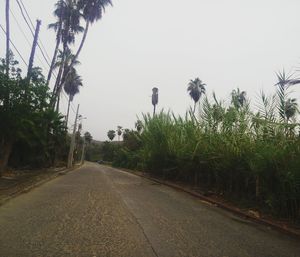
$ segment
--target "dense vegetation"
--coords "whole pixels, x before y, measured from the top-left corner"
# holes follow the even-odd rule
[[[66,142],[66,130],[63,116],[53,110],[49,105],[51,96],[49,89],[46,85],[43,75],[39,71],[39,69],[34,69],[31,80],[21,77],[21,70],[16,67],[18,63],[13,60],[12,54],[10,58],[11,66],[11,70],[9,78],[4,72],[5,68],[5,62],[3,59],[0,74],[0,147],[0,175],[9,161],[12,166],[18,167],[23,166],[37,167],[55,165],[57,161],[65,158],[66,150],[67,146]]]
[[[70,147],[69,161],[72,166],[73,160],[83,160],[85,147],[91,143],[92,137],[88,132],[81,138],[81,126],[77,129],[75,124],[76,139],[71,141],[72,148],[70,146],[70,138],[67,132],[67,128],[69,117],[70,105],[75,95],[79,93],[79,89],[83,84],[81,76],[77,72],[76,67],[79,63],[78,57],[82,49],[88,33],[89,26],[102,18],[105,7],[112,4],[110,0],[58,0],[54,10],[55,22],[49,25],[49,29],[53,29],[56,33],[56,43],[52,59],[48,59],[40,46],[39,27],[42,21],[37,21],[37,26],[33,35],[33,42],[28,65],[10,38],[10,0],[6,0],[5,16],[6,28],[6,48],[6,54],[5,59],[1,59],[0,70],[0,177],[8,164],[12,167],[26,167],[30,168],[54,166],[60,163],[64,164],[67,159],[69,149]],[[40,67],[34,67],[34,60],[37,47],[38,47],[50,68],[46,80]],[[63,115],[59,112],[60,98],[63,89],[69,98],[67,114]],[[18,67],[18,63],[15,59],[11,47],[12,45],[20,57],[28,67],[26,74]],[[32,30],[24,14],[30,19],[29,15],[24,5],[19,5],[21,13],[30,30]],[[79,34],[83,32],[78,49],[73,55],[72,48]],[[49,86],[53,77],[55,77],[55,82],[51,93]],[[75,138],[75,133],[73,133],[73,139]]]
[[[238,201],[253,207],[258,207],[281,217],[285,217],[300,221],[300,138],[299,133],[300,125],[296,121],[298,111],[296,101],[289,96],[289,87],[297,83],[297,80],[287,80],[285,74],[279,74],[276,95],[267,97],[262,92],[260,102],[251,110],[249,101],[246,97],[246,93],[239,90],[234,90],[231,95],[231,104],[227,107],[223,102],[218,100],[214,94],[210,101],[207,96],[202,101],[200,118],[196,118],[192,110],[183,118],[163,111],[153,117],[149,114],[143,116],[141,131],[129,131],[123,134],[124,142],[122,147],[115,151],[114,164],[116,166],[141,170],[168,179],[179,180],[197,186],[201,186],[202,190],[215,192],[233,200]],[[203,84],[199,82],[199,89],[204,94]]]

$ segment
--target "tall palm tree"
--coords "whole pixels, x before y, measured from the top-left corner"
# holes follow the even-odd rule
[[[78,7],[82,12],[82,16],[84,19],[86,23],[83,36],[80,44],[76,54],[74,58],[74,62],[77,59],[80,53],[85,42],[89,27],[89,25],[101,19],[105,10],[106,5],[112,5],[112,1],[110,0],[79,0],[78,3]],[[73,61],[71,65],[72,66],[73,65]]]
[[[205,86],[207,85],[198,78],[195,79],[190,81],[188,85],[187,91],[189,92],[190,97],[194,100],[194,104],[193,113],[195,113],[196,107],[197,102],[199,101],[203,93],[204,95],[206,91]]]
[[[74,56],[69,48],[68,48],[63,51],[59,50],[59,53],[57,57],[57,61],[54,66],[54,69],[59,68],[60,71],[61,69],[63,74],[64,72],[71,63],[74,57]],[[55,86],[53,90],[53,97],[55,97],[56,101],[56,110],[58,111],[60,99],[61,89],[62,91],[62,87],[63,86],[59,85],[60,80],[57,80]],[[80,64],[80,62],[78,61],[76,61],[71,71],[74,69],[74,66]],[[67,75],[65,75],[67,80],[69,74]]]
[[[80,21],[81,15],[77,6],[77,2],[73,0],[61,0],[58,6],[57,15],[59,19],[58,23],[54,23],[53,27],[57,29],[57,33],[60,32],[60,36],[58,33],[57,35],[60,39],[62,43],[63,47],[63,58],[61,62],[62,64],[59,69],[54,89],[52,101],[53,106],[55,106],[56,101],[59,96],[59,92],[61,91],[62,85],[62,80],[65,81],[68,68],[65,64],[64,60],[66,53],[69,49],[69,45],[75,43],[75,35],[85,30],[80,25]],[[75,62],[71,65],[74,66]],[[58,42],[58,37],[57,40]]]
[[[156,106],[158,103],[158,88],[154,87],[152,90],[152,105],[154,106],[153,113],[153,117],[154,117],[156,110]]]
[[[66,120],[66,124],[68,124],[69,112],[70,108],[70,104],[73,100],[75,95],[79,93],[79,87],[83,85],[82,80],[82,79],[77,73],[75,69],[73,68],[71,72],[69,73],[65,83],[64,86],[64,90],[68,95],[69,96],[67,112]]]

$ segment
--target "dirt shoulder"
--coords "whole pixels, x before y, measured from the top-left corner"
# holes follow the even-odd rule
[[[12,198],[20,194],[27,192],[33,188],[38,186],[46,182],[66,173],[79,167],[81,165],[75,165],[73,168],[69,169],[65,167],[56,167],[44,169],[32,170],[11,170],[5,173],[0,178],[0,206],[6,202]]]

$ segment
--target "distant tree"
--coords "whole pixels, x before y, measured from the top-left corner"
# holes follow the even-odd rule
[[[298,105],[297,100],[298,99],[293,98],[289,98],[285,103],[285,113],[286,121],[289,122],[289,120],[295,117],[297,113],[299,113]]]
[[[244,91],[241,92],[239,88],[236,88],[238,89],[232,91],[231,94],[231,102],[234,106],[237,110],[238,109],[242,108],[245,104],[247,100],[246,97],[246,92]]]
[[[122,131],[122,126],[117,126],[117,129],[118,141],[120,141],[120,136],[121,136],[123,132]]]
[[[115,138],[116,134],[114,130],[109,130],[107,134],[108,137],[111,141]]]
[[[141,121],[142,120],[137,120],[135,124],[135,127],[138,132],[139,133],[140,133],[143,127],[143,125]]]
[[[152,90],[152,105],[154,106],[153,113],[153,117],[155,114],[156,110],[156,106],[158,103],[158,88],[154,87]]]
[[[204,95],[206,90],[205,88],[206,84],[205,84],[198,78],[195,79],[190,81],[188,85],[187,91],[189,92],[190,97],[194,100],[194,104],[193,113],[195,113],[196,107],[197,102],[199,101],[203,93]]]
[[[85,141],[87,144],[91,144],[93,138],[89,132],[85,132],[84,136],[85,140]]]

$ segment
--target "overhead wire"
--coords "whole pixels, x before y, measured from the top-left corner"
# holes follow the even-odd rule
[[[27,67],[28,67],[28,64],[27,63],[20,52],[10,38],[9,40],[11,44],[14,48],[16,52],[17,52],[19,56]],[[6,32],[2,25],[0,23],[0,27],[4,34],[6,35]]]

